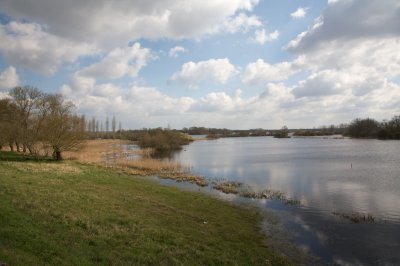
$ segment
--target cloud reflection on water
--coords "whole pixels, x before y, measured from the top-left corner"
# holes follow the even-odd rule
[[[267,137],[255,138],[221,139],[211,142],[196,142],[188,146],[185,151],[177,154],[176,159],[183,163],[190,163],[194,172],[210,178],[221,178],[244,182],[258,192],[267,188],[284,192],[287,197],[300,200],[301,207],[286,207],[273,201],[258,202],[266,208],[278,210],[290,213],[282,216],[286,227],[296,231],[298,244],[306,250],[310,250],[329,261],[348,261],[354,263],[360,261],[365,264],[378,260],[400,263],[400,256],[395,252],[400,246],[400,194],[400,181],[398,177],[400,173],[400,156],[398,152],[400,145],[398,141],[388,142],[369,140],[297,139],[279,140]],[[378,218],[379,224],[354,224],[332,214],[333,211],[346,213],[359,212],[372,214]],[[230,200],[241,201],[234,196]]]

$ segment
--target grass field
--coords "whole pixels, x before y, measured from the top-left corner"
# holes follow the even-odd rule
[[[287,265],[286,260],[268,250],[263,237],[257,227],[260,217],[254,210],[244,209],[199,193],[181,191],[175,188],[165,187],[148,180],[89,165],[84,165],[69,161],[59,163],[46,161],[30,160],[25,161],[20,155],[9,153],[0,153],[0,262],[9,265],[251,265]]]

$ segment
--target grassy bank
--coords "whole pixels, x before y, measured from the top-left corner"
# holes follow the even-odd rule
[[[263,237],[258,232],[257,223],[260,217],[252,210],[243,209],[198,193],[183,192],[171,187],[164,187],[147,180],[88,165],[71,162],[56,163],[43,161],[17,161],[18,156],[13,155],[8,161],[0,160],[0,261],[12,265],[136,265],[140,264],[165,265],[218,265],[222,264],[237,265],[280,265],[285,263],[280,257],[270,252],[265,246]]]

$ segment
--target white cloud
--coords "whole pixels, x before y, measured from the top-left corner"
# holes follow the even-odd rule
[[[355,67],[343,71],[332,69],[328,69],[318,72],[314,72],[305,80],[300,81],[293,89],[293,94],[297,97],[320,97],[332,95],[345,95],[364,96],[376,90],[385,90],[389,82],[384,76],[380,75],[375,69],[367,67]]]
[[[10,64],[26,67],[33,70],[48,74],[53,74],[63,62],[74,62],[79,56],[89,54],[94,52],[94,48],[86,44],[78,44],[50,34],[43,29],[39,24],[33,23],[23,23],[14,21],[4,25],[0,25],[0,52]]]
[[[130,87],[120,87],[110,83],[94,84],[83,94],[75,93],[81,90],[79,86],[83,85],[76,82],[71,82],[71,84],[62,86],[63,93],[67,98],[72,100],[76,105],[79,112],[85,113],[88,117],[95,116],[99,118],[112,114],[116,116],[118,120],[122,120],[125,125],[130,128],[157,127],[164,124],[166,117],[173,117],[183,115],[196,100],[189,97],[180,97],[174,98],[164,94],[154,88],[134,85]],[[70,89],[65,90],[66,87]]]
[[[280,31],[276,30],[273,32],[267,34],[266,30],[264,29],[259,29],[261,30],[256,30],[254,35],[255,35],[253,39],[251,39],[252,41],[261,45],[265,44],[267,42],[274,41],[272,40],[277,40],[279,37],[279,32]]]
[[[365,40],[375,38],[397,38],[400,34],[400,14],[400,2],[396,0],[378,1],[380,0],[366,0],[362,1],[352,0],[338,1],[334,4],[330,4],[323,13],[307,31],[302,33],[293,41],[288,46],[289,50],[296,52],[303,52],[310,51],[314,49],[321,49],[325,44],[333,42],[347,42],[351,40]]]
[[[149,49],[140,47],[142,46],[138,43],[136,43],[131,46],[123,49],[117,48],[108,53],[101,61],[84,68],[79,72],[80,75],[90,77],[96,78],[117,79],[123,77],[127,75],[131,77],[136,77],[141,69],[147,65],[147,63],[152,57]]]
[[[311,114],[313,108],[316,112],[327,113],[331,112],[331,116],[339,115],[345,117],[369,116],[379,119],[387,118],[383,112],[394,114],[400,110],[400,102],[392,99],[400,97],[398,79],[400,75],[400,57],[398,53],[400,46],[399,40],[400,32],[399,28],[393,25],[400,25],[400,3],[396,1],[387,1],[367,0],[363,1],[349,0],[330,1],[327,8],[308,30],[300,34],[288,46],[288,50],[302,57],[303,63],[303,70],[311,72],[310,76],[292,87],[291,91],[296,99],[283,105],[289,108],[294,107],[307,113]],[[310,107],[306,108],[306,102]]]
[[[325,70],[320,72],[311,74],[306,80],[301,81],[295,86],[293,90],[293,94],[297,97],[316,97],[330,95],[338,94],[342,92],[348,88],[344,85],[347,85],[350,78],[352,77],[349,75],[343,75],[339,72],[330,70]]]
[[[289,15],[294,19],[298,19],[303,18],[306,16],[308,8],[298,7],[300,8],[296,8],[298,9]]]
[[[251,97],[245,100],[242,96],[242,91],[238,88],[233,96],[232,96],[224,92],[213,92],[209,93],[205,96],[194,102],[189,111],[194,112],[206,114],[212,112],[213,114],[218,113],[229,114],[233,114],[237,115],[248,110],[248,108],[251,104],[257,97]]]
[[[236,16],[232,17],[228,17],[221,25],[222,26],[217,26],[216,31],[225,31],[230,33],[243,32],[247,32],[249,29],[257,27],[261,27],[263,25],[259,18],[257,16],[253,15],[250,16],[244,13],[241,13]]]
[[[177,58],[179,53],[187,52],[186,51],[186,49],[184,47],[180,46],[176,46],[172,48],[169,51],[169,57],[176,58]]]
[[[285,80],[290,76],[299,71],[303,63],[301,58],[299,58],[292,62],[282,62],[275,64],[270,64],[266,62],[262,59],[259,59],[253,63],[249,63],[246,67],[242,78],[242,82],[248,85],[257,85],[264,84],[271,81],[281,81]]]
[[[328,0],[328,3],[329,5],[337,3],[339,0]]]
[[[15,68],[16,67],[11,66],[7,68],[2,72],[0,74],[0,91],[3,90],[8,90],[19,85],[20,84],[20,80]]]
[[[48,25],[48,31],[55,35],[81,42],[94,43],[102,47],[124,47],[129,41],[144,38],[156,39],[165,38],[179,39],[184,38],[198,38],[205,34],[215,33],[215,28],[226,22],[228,18],[232,18],[231,22],[239,27],[256,23],[253,17],[248,18],[244,15],[235,16],[236,13],[243,11],[250,11],[258,4],[259,0],[230,0],[208,1],[199,0],[187,1],[171,0],[137,1],[122,1],[92,0],[86,1],[72,0],[67,2],[50,0],[27,0],[22,3],[14,0],[2,0],[0,4],[0,9],[5,13],[13,18],[37,21],[44,25]],[[245,18],[240,26],[239,19]]]
[[[179,72],[174,73],[170,79],[170,81],[177,82],[187,85],[192,88],[196,88],[199,83],[206,81],[213,81],[218,83],[225,84],[229,79],[238,74],[238,71],[234,65],[229,62],[229,59],[226,58],[222,59],[212,59],[205,61],[200,61],[196,63],[191,61],[184,64]]]

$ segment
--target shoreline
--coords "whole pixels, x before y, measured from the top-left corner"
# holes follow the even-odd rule
[[[176,162],[172,162],[172,171],[168,170],[169,164],[167,164],[165,168],[152,166],[148,168],[144,167],[140,163],[134,164],[132,160],[111,160],[105,166],[95,162],[95,165],[108,168],[120,174],[126,174],[145,178],[153,177],[158,184],[170,186],[186,191],[191,187],[190,191],[196,192],[200,191],[208,197],[216,198],[223,201],[232,202],[226,199],[232,197],[238,197],[242,198],[242,203],[233,203],[242,208],[256,208],[257,212],[263,213],[260,221],[257,223],[260,228],[260,234],[270,238],[265,233],[270,230],[265,229],[265,225],[266,221],[270,221],[273,214],[268,211],[260,209],[248,203],[254,200],[275,200],[280,202],[286,206],[299,205],[299,200],[288,198],[283,192],[267,189],[262,191],[256,192],[250,187],[242,183],[236,183],[232,185],[232,181],[224,180],[213,180],[207,179],[202,176],[193,175],[186,169],[183,170],[176,166]],[[276,251],[289,257],[291,261],[297,261],[297,263],[302,263],[311,259],[315,261],[311,256],[303,253],[291,244],[286,232],[282,230],[275,219],[273,224],[268,227],[274,231],[283,231],[279,233],[275,233],[275,237],[273,241],[268,243],[269,246],[274,247]],[[133,142],[116,140],[105,140],[109,149],[111,145],[116,145],[121,147],[114,148],[112,153],[122,152],[121,145],[137,145]],[[134,154],[141,154],[141,150],[137,149]],[[129,157],[129,153],[125,152],[124,157]],[[102,140],[94,140],[93,142],[97,142]],[[121,158],[117,154],[116,158]],[[243,205],[246,200],[247,204]],[[220,195],[215,197],[218,193]]]
[[[214,262],[220,264],[241,264],[290,265],[289,261],[277,250],[273,252],[267,247],[270,243],[267,236],[259,231],[258,225],[261,220],[260,213],[252,208],[238,205],[198,192],[185,192],[178,188],[163,186],[158,182],[153,184],[149,178],[125,173],[113,168],[68,160],[63,162],[11,161],[0,161],[0,165],[6,182],[0,186],[0,190],[16,191],[10,194],[0,194],[3,202],[7,203],[0,208],[9,219],[5,223],[0,218],[0,238],[8,230],[13,231],[11,239],[25,243],[23,247],[17,247],[12,244],[0,244],[0,256],[3,262],[12,265],[40,263],[44,261],[55,263],[58,258],[63,258],[63,261],[87,261],[86,254],[93,254],[92,250],[99,250],[101,241],[99,237],[105,237],[105,232],[110,232],[109,241],[115,241],[114,234],[128,237],[135,224],[130,225],[132,221],[140,221],[145,217],[145,224],[153,224],[162,232],[179,226],[165,237],[178,241],[183,257],[174,262],[200,264]],[[114,257],[113,262],[123,259],[114,256],[130,247],[114,247],[110,249],[114,254],[104,250],[95,257],[99,264],[108,264],[110,258]],[[36,246],[43,250],[42,244],[36,243],[37,239],[28,237],[24,230],[36,230],[44,243],[53,242],[45,246],[56,250],[49,253],[34,251]],[[9,227],[16,222],[10,211],[18,212],[21,217],[33,217],[30,223],[17,228]],[[153,258],[149,261],[145,258],[135,256],[129,260],[144,264],[153,264],[161,261]],[[67,247],[64,241],[54,239],[71,237],[74,235],[74,245]],[[158,254],[151,252],[156,258],[169,261],[165,253]],[[180,231],[188,231],[184,238],[194,239],[188,242],[180,237]],[[119,228],[104,230],[104,226],[116,226]],[[150,249],[155,248],[154,244],[164,246],[163,242],[149,245]],[[13,198],[21,195],[16,206]],[[168,244],[163,248],[174,249],[174,245]],[[109,218],[97,225],[104,215]],[[27,256],[25,247],[34,252]],[[75,250],[75,248],[88,251],[84,254]],[[195,254],[183,250],[194,248]],[[120,219],[122,224],[115,224],[114,219]],[[135,206],[136,211],[125,212]],[[124,212],[115,217],[114,212]],[[70,257],[69,254],[76,254],[76,258]],[[193,225],[188,219],[197,221]],[[52,234],[45,233],[47,227]],[[205,244],[208,240],[216,244]],[[212,246],[214,250],[203,249]],[[206,230],[218,230],[211,233]],[[85,243],[88,236],[91,240]],[[41,224],[47,224],[42,229]],[[7,251],[13,249],[13,254]],[[144,239],[151,239],[144,235]]]

